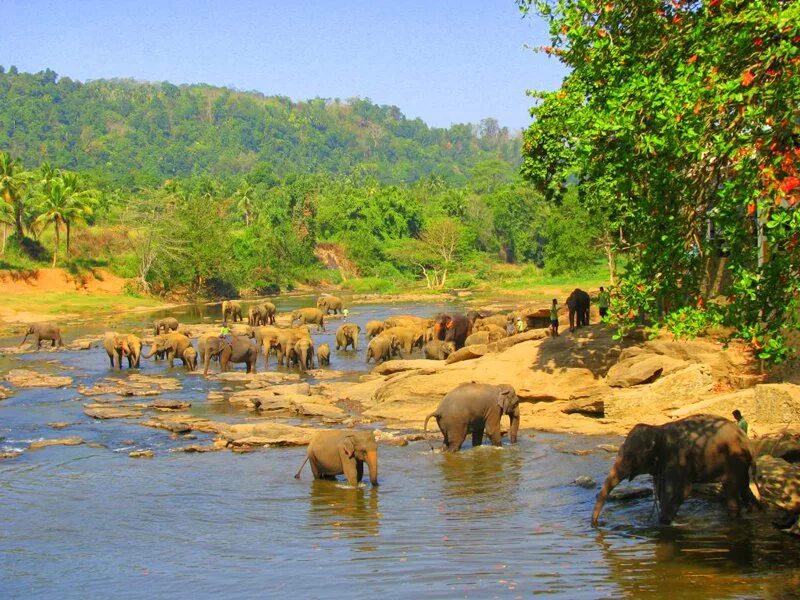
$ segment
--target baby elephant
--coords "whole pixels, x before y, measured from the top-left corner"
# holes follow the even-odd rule
[[[450,452],[459,451],[468,433],[472,433],[473,447],[482,445],[484,429],[495,447],[502,445],[501,417],[505,414],[509,416],[511,420],[509,435],[511,443],[516,443],[520,421],[519,400],[513,387],[505,384],[497,385],[474,383],[464,383],[451,390],[442,400],[436,410],[425,419],[424,430],[427,431],[428,420],[434,416],[444,437],[443,450]]]
[[[364,462],[368,466],[370,474],[370,480],[373,486],[378,486],[378,470],[377,443],[371,431],[355,430],[330,430],[319,432],[312,438],[307,451],[307,457],[295,475],[296,480],[300,478],[300,474],[306,463],[309,462],[315,479],[334,479],[336,475],[344,474],[351,486],[357,486],[363,478]]]
[[[319,367],[330,366],[330,346],[326,343],[321,344],[317,350],[317,355]]]

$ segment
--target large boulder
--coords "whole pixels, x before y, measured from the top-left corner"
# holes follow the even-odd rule
[[[32,388],[37,387],[56,388],[65,387],[71,385],[73,381],[72,377],[64,376],[57,376],[41,373],[28,369],[12,369],[4,378],[8,383],[14,387],[21,388]]]
[[[757,478],[758,486],[763,498],[772,505],[787,511],[794,512],[800,511],[800,465],[790,463],[782,459],[769,456],[762,456],[757,459]]]
[[[613,366],[608,372],[606,379],[607,384],[612,387],[625,388],[650,383],[660,377],[671,373],[688,366],[688,362],[667,356],[656,354],[645,354],[637,353],[632,356],[625,356],[624,351],[618,363]]]
[[[235,424],[220,428],[220,438],[229,447],[243,446],[248,447],[271,446],[297,446],[308,445],[311,439],[317,430],[313,428],[300,427],[270,422],[259,422],[257,423]]]

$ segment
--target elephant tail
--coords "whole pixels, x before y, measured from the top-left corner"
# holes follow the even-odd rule
[[[427,416],[424,422],[424,430],[423,428],[424,433],[427,433],[427,425],[430,418],[438,418],[439,416],[435,411]]]
[[[300,475],[302,471],[309,459],[308,455],[297,472],[294,476],[294,478],[299,480],[300,479]]]

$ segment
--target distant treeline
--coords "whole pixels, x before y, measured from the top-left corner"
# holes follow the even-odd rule
[[[411,183],[433,175],[452,185],[465,185],[470,170],[486,159],[500,160],[516,168],[520,161],[520,139],[489,117],[477,125],[457,124],[445,129],[428,127],[421,119],[407,119],[397,107],[376,105],[366,99],[320,99],[293,103],[289,98],[203,85],[173,85],[169,83],[143,83],[130,80],[99,80],[82,83],[46,70],[35,74],[21,73],[14,67],[0,69],[0,147],[30,167],[46,162],[67,170],[83,172],[97,185],[130,189],[157,186],[169,179],[205,174],[221,180],[239,176],[258,168],[281,180],[292,174],[322,173],[346,176],[370,177],[383,184]]]

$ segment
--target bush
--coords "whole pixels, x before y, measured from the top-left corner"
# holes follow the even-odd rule
[[[377,277],[365,277],[363,278],[351,279],[343,283],[343,288],[347,289],[357,294],[380,293],[378,294],[396,293],[399,289],[398,285],[393,281]]]
[[[450,276],[449,276],[446,282],[446,286],[455,289],[464,289],[476,286],[478,282],[475,276],[469,273],[456,273]]]

